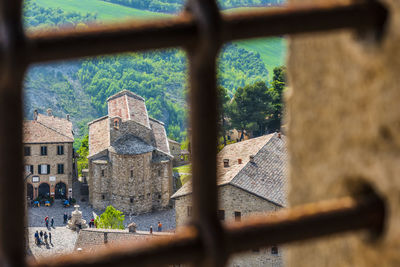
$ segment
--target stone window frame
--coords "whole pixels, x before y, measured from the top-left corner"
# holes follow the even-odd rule
[[[148,265],[155,262],[162,263],[198,262],[200,258],[214,266],[222,266],[231,254],[247,250],[256,245],[271,246],[269,236],[263,236],[260,232],[268,232],[271,219],[266,216],[263,220],[264,224],[254,236],[248,237],[251,231],[244,225],[225,231],[215,217],[218,206],[218,193],[216,185],[215,161],[216,151],[213,141],[217,135],[217,112],[216,105],[208,105],[216,102],[216,66],[215,62],[219,49],[223,43],[242,39],[311,33],[340,29],[361,32],[378,31],[384,23],[381,18],[382,10],[386,10],[382,4],[374,1],[354,1],[346,5],[336,4],[299,8],[295,7],[269,11],[262,10],[241,12],[234,14],[222,14],[214,0],[188,0],[188,6],[180,16],[154,21],[121,25],[101,26],[94,30],[77,29],[65,32],[44,32],[40,34],[29,34],[24,31],[22,20],[22,1],[12,1],[0,0],[0,11],[2,40],[2,63],[5,73],[13,73],[0,81],[0,98],[6,106],[14,108],[16,112],[2,114],[1,129],[9,129],[0,133],[0,147],[20,149],[22,145],[22,115],[23,103],[21,98],[24,73],[30,64],[115,53],[142,51],[148,49],[184,47],[188,53],[188,61],[191,108],[191,118],[193,133],[191,141],[196,152],[193,156],[193,200],[194,210],[192,228],[196,228],[189,237],[177,234],[175,238],[163,245],[154,241],[145,249],[138,251],[133,248],[129,249],[122,255],[115,255],[113,249],[103,251],[101,255],[88,256],[83,254],[52,261],[52,266],[88,266],[88,262],[92,264],[104,264],[104,259],[118,259],[119,265],[138,262]],[[340,199],[335,201],[337,209],[326,209],[327,205],[314,204],[317,209],[314,217],[308,214],[305,207],[299,207],[296,214],[303,215],[289,222],[300,224],[306,230],[308,225],[301,220],[314,219],[314,231],[308,235],[303,236],[303,240],[324,236],[323,229],[331,234],[354,230],[365,229],[372,230],[384,222],[382,212],[386,205],[382,204],[362,209],[363,200],[347,207],[348,202]],[[5,262],[11,267],[26,266],[23,220],[15,220],[0,228],[0,235],[9,246],[2,248],[1,262]],[[9,179],[6,185],[14,190],[3,190],[4,194],[0,195],[0,204],[10,199],[15,200],[0,209],[0,215],[4,218],[11,209],[18,218],[24,218],[23,189],[20,179]],[[20,170],[23,160],[21,153],[10,153],[10,149],[0,149],[1,164],[9,168],[0,168],[0,177],[8,177],[9,169]],[[293,227],[292,233],[284,227],[275,231],[277,244],[297,241],[290,238],[293,231],[302,232],[298,227]],[[354,220],[360,222],[347,227],[339,222],[324,224],[322,213],[330,215],[334,218],[346,216],[342,221]],[[219,241],[228,234],[232,241],[228,247]],[[246,235],[246,239],[234,239],[235,234]],[[187,253],[176,250],[174,244],[183,247]],[[369,199],[382,201],[373,194]],[[369,216],[377,218],[374,222],[368,220]],[[280,27],[267,27],[273,23]],[[99,43],[103,44],[93,49],[94,45]],[[211,229],[216,235],[208,235]],[[160,256],[160,247],[165,253]],[[10,127],[10,120],[16,126]],[[286,213],[295,213],[289,209]]]
[[[65,173],[64,166],[66,166],[62,163],[58,163],[60,164],[57,164],[57,174],[64,174]]]

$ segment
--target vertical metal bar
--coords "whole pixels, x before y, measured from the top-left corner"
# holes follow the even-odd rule
[[[0,53],[0,168],[0,253],[1,258],[0,263],[1,266],[25,266],[24,253],[25,253],[24,240],[24,207],[25,203],[24,199],[24,181],[22,175],[23,171],[22,144],[22,81],[25,68],[25,62],[24,58],[25,45],[21,17],[21,7],[22,1],[19,0],[11,1],[4,0],[0,2],[0,38],[1,42]]]
[[[198,40],[193,46],[188,48],[190,84],[190,96],[192,139],[193,191],[193,223],[199,227],[200,232],[206,256],[203,262],[198,264],[205,266],[223,266],[226,261],[223,230],[217,216],[218,206],[217,178],[216,174],[217,132],[217,104],[216,81],[216,59],[221,43],[221,19],[218,8],[214,0],[190,0],[188,3],[188,11],[192,13],[198,27]]]

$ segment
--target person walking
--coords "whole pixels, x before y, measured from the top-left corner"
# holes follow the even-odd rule
[[[158,223],[158,232],[161,232],[162,230],[162,225],[160,221]]]
[[[43,238],[43,231],[41,229],[40,234],[40,238]]]
[[[34,235],[35,240],[35,244],[38,245],[39,245],[39,234],[37,230]]]
[[[47,244],[47,238],[49,237],[45,231],[44,233],[44,242],[47,246],[48,242]]]
[[[54,227],[54,218],[52,216],[51,221],[51,227]]]
[[[52,235],[50,231],[49,233],[49,241],[51,245],[52,243]]]

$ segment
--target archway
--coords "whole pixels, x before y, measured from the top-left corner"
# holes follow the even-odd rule
[[[31,200],[33,200],[33,188],[32,184],[28,183],[27,184],[27,197]]]
[[[66,197],[66,192],[67,194],[66,188],[66,184],[62,182],[60,182],[56,184],[55,189],[55,198],[58,199],[65,199]]]
[[[38,196],[42,198],[48,198],[50,195],[50,188],[49,184],[45,183],[43,183],[39,185],[38,192]]]

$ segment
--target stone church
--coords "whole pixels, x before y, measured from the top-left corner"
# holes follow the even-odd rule
[[[140,214],[169,207],[172,190],[172,161],[173,157],[170,152],[168,141],[163,123],[148,116],[145,102],[143,98],[127,90],[123,90],[107,99],[108,105],[108,115],[97,119],[89,123],[89,175],[88,179],[89,189],[89,200],[94,209],[105,209],[108,205],[112,205],[117,209],[129,214]]]

